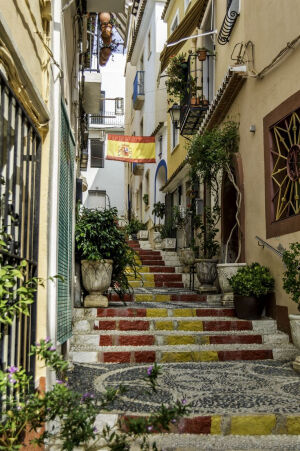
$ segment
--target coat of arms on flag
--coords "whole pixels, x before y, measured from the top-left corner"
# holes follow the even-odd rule
[[[114,160],[127,162],[144,163],[155,163],[155,137],[135,136],[113,135],[109,134],[107,138],[107,154],[106,159],[110,160]]]

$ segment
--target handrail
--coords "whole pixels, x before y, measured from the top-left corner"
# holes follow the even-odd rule
[[[283,252],[275,248],[265,241],[259,237],[257,236],[254,237],[258,240],[258,245],[264,247],[266,247],[271,250],[282,258],[283,256]],[[261,243],[263,244],[260,244]]]

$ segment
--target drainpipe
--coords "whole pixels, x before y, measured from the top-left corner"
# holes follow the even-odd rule
[[[50,176],[49,185],[48,214],[48,276],[55,276],[58,272],[57,264],[58,258],[58,192],[60,144],[60,103],[61,99],[60,80],[60,70],[53,64],[51,64],[51,89],[50,108],[52,120],[50,139],[50,166],[49,170]],[[57,282],[55,278],[55,281],[48,281],[47,293],[48,297],[47,302],[47,319],[48,335],[52,341],[56,344],[57,330]],[[62,0],[56,0],[52,5],[52,15],[53,19],[52,32],[52,51],[55,59],[60,65],[61,61],[61,40],[62,18]],[[55,381],[55,375],[53,371],[47,370],[47,388],[48,390]]]

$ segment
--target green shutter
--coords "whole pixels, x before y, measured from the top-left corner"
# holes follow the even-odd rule
[[[72,334],[72,283],[73,247],[73,220],[74,202],[73,195],[74,173],[75,145],[70,128],[66,112],[62,103],[61,110],[61,128],[60,151],[59,193],[58,222],[58,274],[64,277],[64,282],[58,280],[57,304],[57,340],[61,343],[65,342]]]

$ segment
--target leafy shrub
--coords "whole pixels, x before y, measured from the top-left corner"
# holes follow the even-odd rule
[[[300,303],[299,305],[300,297],[300,272],[299,274],[300,266],[300,243],[297,242],[290,244],[290,249],[283,252],[283,261],[286,267],[283,277],[283,287],[286,292],[291,295],[291,299],[298,304],[298,309],[300,312]]]
[[[122,297],[130,288],[125,272],[127,267],[136,277],[138,273],[138,266],[135,260],[135,253],[129,246],[126,241],[124,230],[118,226],[118,217],[116,208],[112,208],[104,210],[100,210],[83,208],[80,214],[75,227],[75,232],[76,250],[80,259],[93,260],[98,260],[109,259],[113,260],[112,281],[112,288]]]
[[[255,262],[250,265],[240,268],[235,275],[228,279],[234,293],[238,295],[247,296],[254,296],[260,298],[266,295],[274,290],[274,278],[272,277],[268,268],[259,264]]]

